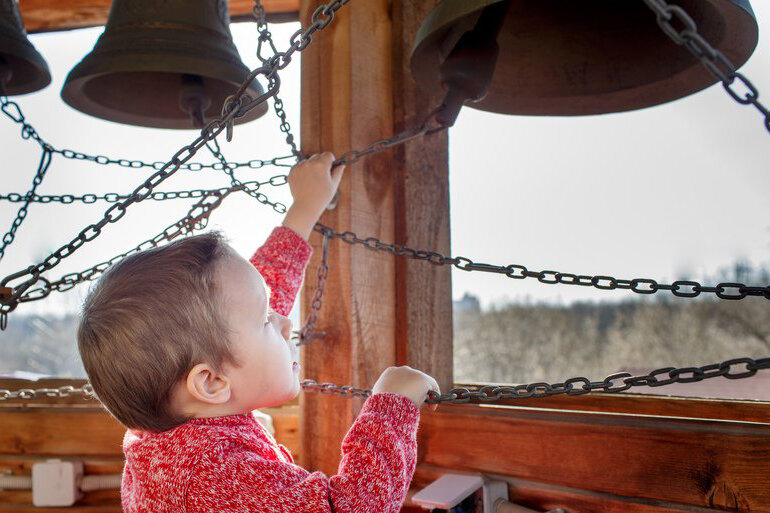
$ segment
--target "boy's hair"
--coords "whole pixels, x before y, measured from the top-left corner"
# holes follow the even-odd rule
[[[96,394],[107,410],[127,428],[159,432],[174,428],[190,419],[177,412],[170,411],[170,397],[173,388],[196,364],[206,362],[219,372],[226,361],[238,365],[231,348],[221,299],[222,293],[214,279],[217,261],[232,252],[220,233],[214,232],[181,239],[163,247],[150,249],[127,257],[109,269],[88,294],[85,300],[77,334],[79,350],[83,364]]]

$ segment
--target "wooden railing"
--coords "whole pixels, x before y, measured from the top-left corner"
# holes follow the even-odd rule
[[[724,510],[742,512],[770,512],[770,403],[629,395],[599,395],[516,401],[516,406],[501,404],[442,405],[435,413],[423,409],[418,441],[419,459],[412,486],[412,493],[445,473],[482,473],[508,482],[511,500],[539,511],[562,508],[575,513],[636,512],[645,513]],[[0,402],[0,472],[30,476],[33,463],[49,457],[73,458],[84,461],[86,474],[120,474],[123,466],[121,443],[125,430],[96,402],[73,397],[27,401],[19,399]],[[272,416],[277,440],[288,447],[301,463],[298,400],[281,407],[261,410]],[[76,507],[45,511],[120,511],[119,490],[88,491]],[[31,491],[0,491],[0,511],[40,511],[32,506]],[[81,386],[85,380],[43,380],[34,382],[0,379],[0,389]],[[408,498],[404,511],[415,511]]]

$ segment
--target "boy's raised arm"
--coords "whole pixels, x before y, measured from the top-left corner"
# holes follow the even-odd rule
[[[419,410],[412,400],[396,393],[378,393],[368,398],[356,420],[344,438],[342,445],[342,457],[337,474],[331,477],[319,472],[310,473],[299,466],[268,457],[235,441],[229,441],[219,444],[216,451],[203,455],[188,488],[186,500],[187,510],[191,513],[232,513],[236,512],[287,513],[397,513],[401,508],[415,469],[417,452],[416,436],[420,415]]]
[[[263,246],[255,252],[250,261],[262,275],[272,291],[270,305],[278,314],[286,315],[290,313],[304,274],[305,269],[313,251],[307,241],[315,224],[337,190],[344,171],[344,165],[330,169],[335,157],[329,152],[314,155],[294,166],[289,174],[288,181],[294,201],[289,209],[281,226],[275,228]]]

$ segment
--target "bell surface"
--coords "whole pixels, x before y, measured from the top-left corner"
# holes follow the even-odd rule
[[[50,71],[46,62],[29,41],[20,15],[17,0],[0,0],[0,69],[0,80],[4,80],[4,75],[8,77],[5,86],[5,92],[0,94],[13,95],[25,94],[39,90],[47,86],[51,81]]]
[[[188,104],[191,97],[200,96],[201,111],[197,117],[205,123],[220,117],[224,100],[235,92],[250,72],[241,60],[230,34],[228,0],[113,0],[105,29],[91,52],[70,71],[61,92],[62,99],[72,107],[93,116],[126,124],[162,128],[195,129],[190,113],[183,110],[179,103]],[[268,110],[265,102],[234,121],[238,124],[256,119]],[[255,99],[265,92],[255,79],[245,93]]]
[[[441,79],[442,64],[465,32],[473,29],[485,8],[494,8],[506,1],[510,4],[497,40],[499,53],[490,86],[484,98],[467,106],[487,111],[507,114],[572,116],[627,111],[665,103],[695,93],[718,81],[687,48],[672,41],[657,24],[656,15],[642,0],[444,0],[428,16],[418,32],[410,63],[413,76],[419,85],[427,90],[440,91],[444,88]],[[729,59],[737,69],[749,58],[757,44],[758,28],[755,17],[748,0],[677,0],[676,4],[682,7],[694,20],[700,35]],[[675,18],[671,22],[677,31],[683,28]]]

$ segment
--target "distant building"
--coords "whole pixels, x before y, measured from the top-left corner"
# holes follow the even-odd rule
[[[479,299],[475,296],[467,292],[463,296],[460,300],[453,301],[453,310],[456,312],[468,312],[477,313],[481,311]]]

